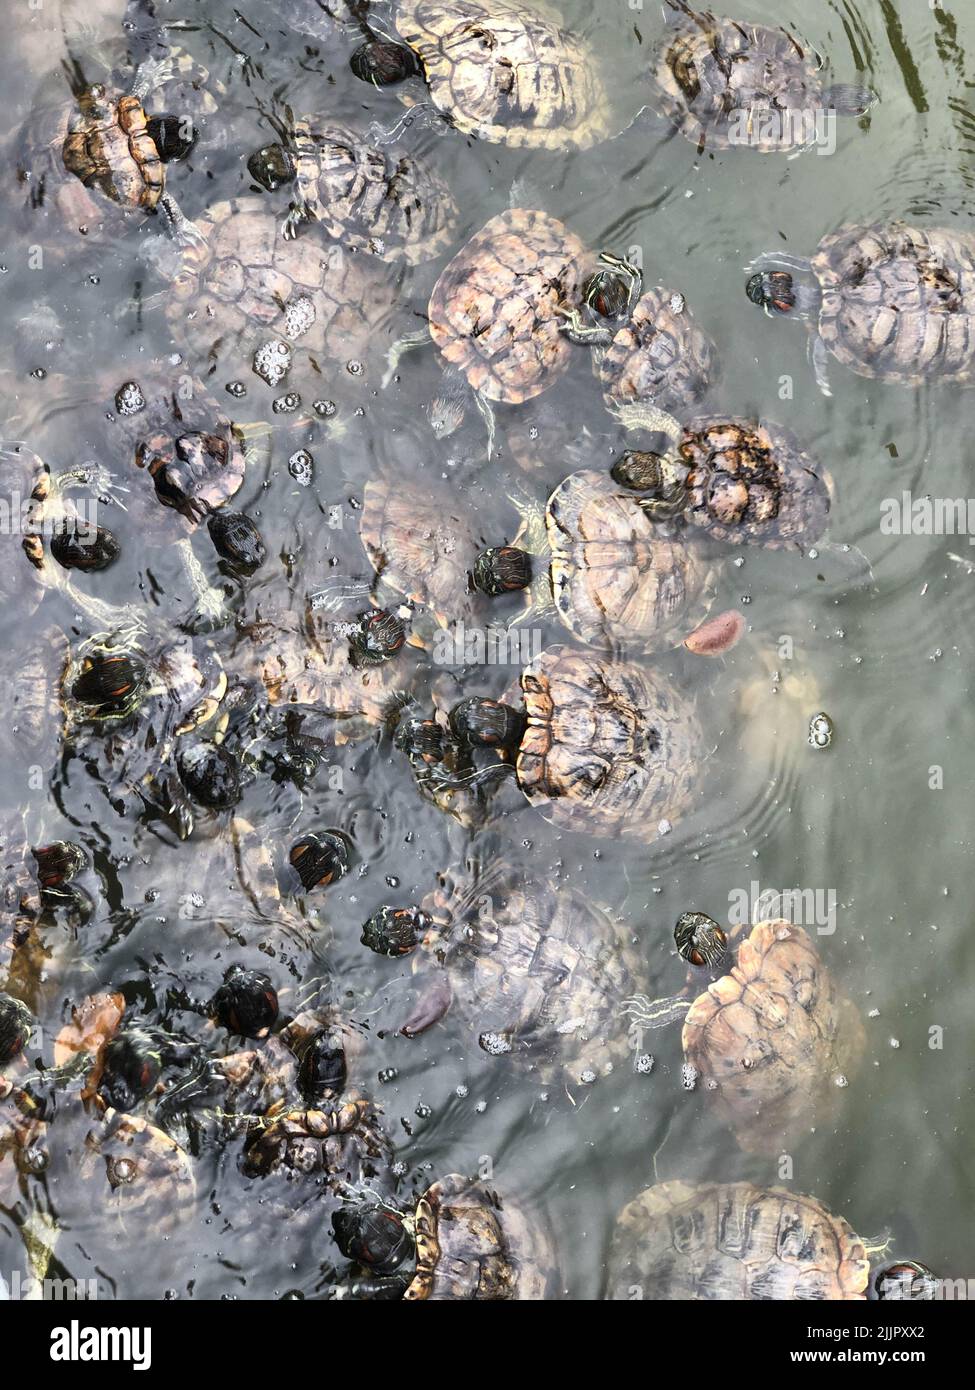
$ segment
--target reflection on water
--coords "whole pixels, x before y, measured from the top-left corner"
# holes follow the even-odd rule
[[[897,218],[971,231],[973,21],[965,6],[843,0],[820,6],[740,0],[739,19],[786,25],[825,59],[830,81],[867,83],[878,99],[868,115],[839,123],[835,153],[761,157],[746,150],[700,150],[647,110],[649,70],[665,29],[660,5],[563,1],[564,17],[611,80],[615,139],[571,153],[487,145],[421,117],[392,145],[428,163],[452,190],[459,218],[448,251],[396,273],[396,295],[359,302],[372,334],[356,351],[310,352],[285,388],[205,355],[191,361],[219,413],[273,428],[270,454],[249,434],[247,474],[231,505],[260,527],[268,560],[248,579],[219,559],[202,526],[166,529],[113,398],[124,381],[178,396],[187,367],[172,336],[171,248],[152,217],[70,239],[16,177],[20,135],[7,141],[2,222],[3,439],[25,441],[54,471],[99,463],[114,476],[97,516],[122,547],[110,570],[73,576],[78,592],[134,608],[148,662],[198,602],[177,540],[189,536],[206,583],[222,591],[236,625],[197,638],[197,650],[225,665],[232,697],[211,726],[248,766],[233,813],[194,807],[188,836],[170,787],[138,779],[103,726],[63,741],[59,685],[65,649],[102,630],[70,593],[33,589],[17,536],[4,536],[2,807],[6,883],[23,884],[25,847],[70,839],[86,852],[77,895],[48,912],[4,961],[5,985],[40,1021],[26,1063],[54,1060],[54,1040],[86,996],[119,991],[134,1023],[164,1026],[217,1057],[239,1044],[206,1019],[206,1005],[234,963],[270,976],[284,1020],[308,1008],[336,1007],[357,1031],[348,1082],[377,1105],[395,1154],[384,1195],[404,1207],[439,1176],[480,1172],[558,1234],[562,1291],[575,1298],[599,1297],[616,1213],[654,1180],[779,1183],[782,1159],[743,1154],[703,1088],[684,1090],[679,1025],[652,1034],[653,1069],[622,1063],[590,1085],[569,1086],[509,1065],[475,1045],[457,1010],[412,1041],[396,1032],[423,992],[409,957],[379,958],[360,945],[361,925],[384,904],[419,904],[469,852],[587,896],[630,934],[649,998],[679,995],[686,978],[671,935],[681,913],[702,910],[722,923],[753,888],[833,894],[836,930],[815,935],[818,950],[865,1020],[866,1052],[833,1117],[791,1141],[789,1181],[867,1233],[890,1232],[896,1253],[965,1277],[970,1244],[956,1213],[972,1204],[967,1063],[973,1042],[963,983],[974,964],[964,871],[971,848],[967,754],[974,730],[968,686],[975,601],[975,564],[966,535],[887,534],[880,526],[884,498],[970,495],[966,396],[949,386],[893,387],[830,365],[831,399],[819,394],[801,324],[762,318],[744,296],[745,267],[764,251],[807,258],[835,227]],[[581,466],[606,470],[629,440],[605,409],[586,348],[544,396],[494,410],[495,452],[486,457],[486,422],[469,401],[457,429],[439,438],[428,423],[444,365],[431,345],[408,351],[383,387],[386,348],[424,326],[430,291],[451,254],[509,205],[542,208],[590,245],[642,264],[646,282],[679,289],[720,351],[723,371],[704,408],[781,422],[833,478],[829,535],[811,554],[714,547],[714,614],[733,607],[747,618],[746,638],[716,662],[670,650],[648,660],[694,704],[704,732],[695,799],[671,830],[646,843],[558,831],[528,804],[510,776],[493,778],[489,835],[483,841],[419,794],[407,760],[360,689],[355,720],[264,718],[252,626],[302,622],[307,596],[338,584],[354,594],[328,621],[356,620],[373,576],[358,533],[368,483],[449,499],[480,543],[512,543],[523,511]],[[291,1199],[240,1169],[240,1141],[199,1131],[185,1173],[160,1135],[145,1135],[157,1198],[172,1184],[183,1218],[155,1236],[91,1167],[90,1118],[70,1084],[52,1102],[53,1163],[0,1188],[0,1272],[24,1268],[24,1229],[46,1231],[56,1271],[98,1281],[102,1297],[326,1295],[347,1271],[323,1211],[278,1231]],[[320,5],[187,0],[162,7],[173,38],[207,68],[219,101],[190,157],[167,167],[167,185],[191,220],[226,200],[257,197],[246,159],[306,110],[358,128],[392,129],[405,112],[395,90],[361,84],[347,66],[363,29],[328,19]],[[9,122],[43,140],[63,57],[83,58],[87,79],[118,64],[123,0],[63,1],[8,15],[2,82]],[[421,624],[397,671],[417,716],[430,717],[438,690],[504,698],[518,665],[440,666]],[[306,832],[347,836],[349,872],[306,892],[288,854]],[[456,595],[470,623],[508,621],[521,599]],[[824,710],[835,728],[828,750],[808,746],[809,720]],[[530,618],[544,646],[568,640],[554,614]],[[16,900],[5,887],[4,938],[13,930]],[[259,192],[283,219],[290,194]],[[303,397],[294,412],[273,407],[288,388]]]

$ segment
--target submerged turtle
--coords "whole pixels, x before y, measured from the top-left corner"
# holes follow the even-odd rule
[[[644,1299],[649,1301],[700,1300],[853,1300],[865,1298],[870,1266],[867,1249],[845,1220],[830,1213],[818,1200],[779,1188],[763,1189],[747,1182],[692,1184],[673,1180],[648,1189],[626,1206],[618,1219],[608,1262],[608,1298],[612,1300]]]
[[[603,264],[583,287],[583,306],[565,305],[566,330],[572,341],[596,346],[593,367],[603,389],[604,400],[611,410],[645,401],[669,412],[679,412],[701,401],[718,374],[718,352],[713,340],[697,325],[682,293],[659,286],[641,293],[642,275],[636,267],[605,252],[600,258]],[[588,309],[594,321],[588,321],[584,309]]]
[[[365,924],[362,941],[380,954],[401,955],[421,947],[416,965],[423,983],[421,1003],[401,1030],[413,1037],[452,1009],[490,1055],[510,1055],[546,1079],[561,1072],[572,1085],[609,1073],[627,1052],[626,1032],[614,1024],[619,1000],[643,974],[641,955],[632,945],[632,933],[593,904],[581,890],[555,887],[545,879],[527,876],[498,861],[483,868],[471,862],[439,877],[439,887],[416,908],[382,908]]]
[[[296,237],[304,222],[317,222],[325,232],[351,250],[367,252],[386,262],[403,258],[411,266],[438,256],[449,246],[458,217],[458,207],[444,179],[426,162],[400,152],[394,157],[352,130],[325,117],[309,116],[296,121],[286,142],[263,147],[249,158],[248,169],[260,185],[273,192],[284,184],[294,185],[294,199],[283,229],[285,237]]]
[[[296,353],[355,362],[367,356],[397,304],[396,288],[378,259],[348,252],[343,246],[328,242],[316,228],[297,240],[287,238],[273,212],[256,196],[215,204],[199,222],[200,240],[186,248],[166,307],[173,333],[208,374],[218,370],[238,370],[246,363],[274,389],[286,379]]]
[[[607,92],[597,64],[579,39],[545,14],[507,0],[398,0],[395,10],[395,28],[419,60],[435,107],[462,133],[495,143],[559,151],[588,148],[615,133]],[[369,64],[369,45],[354,70],[367,79],[374,77],[371,66],[405,77],[413,70],[409,61],[396,64],[396,52],[383,51],[379,64]],[[417,103],[413,93],[404,92],[403,101],[411,106]]]
[[[861,117],[873,103],[873,95],[865,88],[847,85],[824,86],[819,56],[808,53],[793,34],[782,28],[745,23],[692,9],[684,0],[666,0],[671,10],[680,16],[677,35],[668,37],[653,74],[653,104],[684,136],[702,149],[744,146],[764,153],[797,152],[811,144],[822,121],[836,114]]]
[[[659,409],[635,405],[620,412],[628,427],[649,429],[667,436],[667,454],[628,450],[614,465],[611,476],[622,486],[639,494],[639,503],[651,518],[678,518],[711,539],[728,543],[804,551],[819,541],[826,530],[833,486],[829,474],[811,457],[793,435],[774,422],[713,415],[695,418],[682,425]]]
[[[540,1221],[478,1181],[453,1173],[432,1185],[418,1200],[414,1212],[408,1216],[388,1205],[351,1205],[335,1220],[337,1240],[346,1256],[382,1275],[394,1272],[415,1253],[415,1274],[403,1296],[407,1301],[540,1300],[557,1296],[558,1280],[554,1251],[548,1231]]]
[[[975,236],[952,229],[915,227],[898,221],[868,226],[849,225],[823,238],[811,262],[773,253],[758,258],[746,288],[751,301],[768,311],[812,321],[812,356],[821,389],[828,395],[827,354],[860,375],[909,386],[938,381],[967,385],[975,374]],[[813,284],[795,284],[799,273],[812,278]]]
[[[526,666],[519,683],[506,697],[506,706],[519,714],[519,693],[523,693],[524,722],[512,725],[525,731],[511,750],[519,788],[551,824],[597,836],[634,835],[648,841],[671,830],[673,821],[688,807],[699,776],[698,762],[703,758],[703,737],[693,708],[663,677],[631,663],[606,661],[591,654],[553,647]],[[467,722],[467,737],[483,738]]]
[[[722,1118],[734,1128],[740,1146],[750,1152],[775,1153],[828,1114],[859,1064],[866,1039],[857,1008],[840,991],[806,931],[784,920],[759,922],[738,947],[735,963],[689,1005],[678,1000],[631,1000],[626,1010],[638,1024],[653,1027],[684,1015],[682,1043],[687,1063],[704,1079]]]

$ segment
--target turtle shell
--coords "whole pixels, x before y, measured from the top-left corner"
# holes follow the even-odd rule
[[[141,1230],[146,1234],[171,1230],[194,1211],[196,1184],[189,1156],[172,1138],[140,1116],[108,1109],[86,1138],[79,1172],[86,1184],[88,1205],[101,1211],[114,1211],[125,1223],[128,1231]]]
[[[5,1076],[0,1076],[0,1196],[6,1206],[14,1206],[16,1193],[26,1176],[43,1171],[48,1132],[39,1103],[26,1091]]]
[[[489,1190],[482,1184],[453,1173],[433,1185],[418,1201],[415,1222],[417,1257],[416,1274],[403,1297],[407,1300],[517,1300],[538,1301],[555,1296],[557,1281],[554,1253],[546,1231],[517,1207]]]
[[[686,481],[687,499],[683,515],[688,524],[705,532],[710,538],[734,544],[752,544],[771,549],[806,549],[817,542],[826,530],[831,500],[831,479],[790,433],[771,421],[709,416],[690,421],[678,451],[689,471]]]
[[[249,1177],[284,1175],[319,1177],[354,1186],[366,1183],[389,1162],[392,1150],[372,1103],[353,1091],[349,1091],[333,1104],[317,1109],[281,1109],[277,1115],[269,1113],[264,1124],[246,1145],[242,1160],[242,1170]]]
[[[675,820],[689,803],[697,776],[697,764],[703,753],[703,736],[691,707],[664,678],[630,663],[612,663],[585,653],[553,647],[528,666],[521,677],[528,723],[516,763],[519,784],[530,802],[554,825],[601,836],[634,835],[650,841],[658,832],[661,820]]]
[[[560,618],[579,639],[603,649],[649,652],[677,645],[704,616],[707,609],[708,566],[697,547],[651,522],[634,494],[621,491],[607,474],[592,469],[571,474],[552,494],[546,510],[546,527],[551,554],[550,571],[553,596]]]
[[[812,263],[822,291],[819,330],[825,345],[841,363],[862,376],[914,386],[931,380],[968,383],[975,372],[975,236],[941,228],[921,229],[897,222],[884,225],[848,226],[822,239]]]
[[[339,353],[351,360],[366,355],[398,301],[395,289],[378,259],[349,252],[344,246],[326,242],[313,227],[296,240],[284,237],[278,218],[260,198],[250,197],[216,204],[196,223],[203,240],[186,246],[167,309],[174,334],[209,370],[251,360],[255,348],[275,341],[291,352],[299,349],[334,360]]]
[[[483,541],[472,528],[469,503],[462,506],[450,491],[423,477],[373,478],[365,485],[359,531],[363,548],[382,583],[409,600],[428,609],[442,628],[461,617],[468,605],[469,577]]]
[[[642,294],[628,321],[617,333],[601,358],[594,358],[595,371],[603,387],[604,399],[609,407],[649,402],[668,412],[679,412],[701,400],[717,376],[718,358],[715,343],[696,323],[682,296],[661,286]]]
[[[869,1276],[869,1263],[863,1244],[844,1219],[831,1214],[818,1200],[779,1188],[763,1189],[747,1182],[691,1184],[675,1180],[649,1188],[623,1209],[617,1222],[609,1258],[608,1299],[615,1300],[681,1301],[863,1300]]]
[[[434,288],[429,305],[429,327],[434,340],[445,358],[464,373],[473,389],[493,400],[517,403],[534,398],[554,383],[569,367],[573,346],[562,329],[565,320],[558,311],[560,304],[578,299],[587,251],[582,242],[559,221],[542,212],[513,208],[491,219],[447,265]]]
[[[109,95],[71,120],[62,150],[65,167],[87,186],[96,188],[112,201],[123,206],[151,211],[157,206],[164,187],[164,168],[155,144],[148,130],[146,113],[139,98],[129,95],[114,97]]]
[[[642,957],[632,946],[632,933],[607,915],[579,890],[555,887],[544,880],[493,871],[490,865],[483,876],[464,867],[443,876],[439,888],[424,899],[422,906],[437,928],[424,944],[443,963],[451,982],[452,1007],[479,1038],[502,1036],[510,1045],[512,1058],[548,1078],[564,1071],[566,1081],[573,1084],[606,1072],[627,1053],[626,1028],[620,1026],[619,1001],[641,991]]]
[[[613,134],[608,97],[594,57],[573,34],[523,4],[510,4],[503,0],[403,0],[396,8],[396,29],[421,60],[434,103],[461,132],[492,142],[562,151],[568,148],[586,149]],[[412,105],[413,98],[404,94],[403,100]]]
[[[355,666],[351,661],[348,635],[340,633],[318,613],[300,614],[281,610],[249,624],[235,650],[235,656],[261,679],[271,705],[304,705],[337,720],[333,738],[338,745],[354,741],[380,726],[401,703],[410,676],[400,658],[377,665]]]
[[[805,930],[780,919],[757,924],[739,948],[735,966],[694,1001],[684,1023],[682,1040],[686,1059],[707,1080],[715,1082],[714,1099],[723,1117],[734,1127],[740,1146],[751,1152],[778,1154],[783,1144],[828,1113],[841,1085],[857,1068],[864,1046],[863,1026],[855,1006],[839,990]]]
[[[805,145],[808,114],[824,108],[824,90],[817,61],[785,30],[698,13],[681,22],[675,35],[670,37],[658,60],[652,79],[654,104],[687,139],[700,146],[722,149],[741,144],[763,153],[789,152]],[[803,122],[793,121],[796,112],[804,113]]]
[[[458,217],[458,207],[445,181],[429,164],[410,155],[376,146],[346,127],[328,122],[325,118],[309,117],[295,126],[298,199],[314,206],[314,217],[326,232],[349,249],[369,252],[386,262],[402,258],[411,265],[440,255],[450,243]]]

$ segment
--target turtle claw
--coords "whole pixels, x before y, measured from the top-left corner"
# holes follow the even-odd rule
[[[293,206],[289,211],[282,224],[281,229],[282,236],[286,240],[296,240],[303,224],[308,220],[306,212],[302,209]]]

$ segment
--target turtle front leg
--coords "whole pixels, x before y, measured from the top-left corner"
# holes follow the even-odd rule
[[[194,631],[208,631],[225,626],[229,616],[223,592],[210,585],[189,539],[185,538],[176,544],[184,570],[194,592],[195,607],[191,625]]]
[[[573,342],[582,345],[607,345],[612,342],[612,331],[601,325],[587,323],[579,308],[560,304],[557,311],[567,321],[559,326]]]
[[[205,239],[196,224],[186,218],[175,199],[167,191],[160,196],[158,207],[168,234],[181,246],[197,245],[202,247],[205,243]]]
[[[179,50],[172,50],[165,58],[147,58],[138,66],[131,89],[131,95],[143,103],[150,94],[169,82],[181,80],[201,86],[209,79],[209,72],[189,54]]]
[[[428,329],[424,329],[415,333],[406,335],[391,346],[387,354],[387,368],[381,382],[381,389],[386,389],[397,373],[400,360],[408,352],[417,348],[430,346],[433,341]]]
[[[304,224],[317,220],[317,215],[315,207],[306,201],[297,201],[292,203],[282,225],[282,236],[287,240],[296,240]]]
[[[833,397],[829,377],[829,353],[823,338],[817,333],[810,338],[809,351],[818,387],[823,395],[828,398]]]

